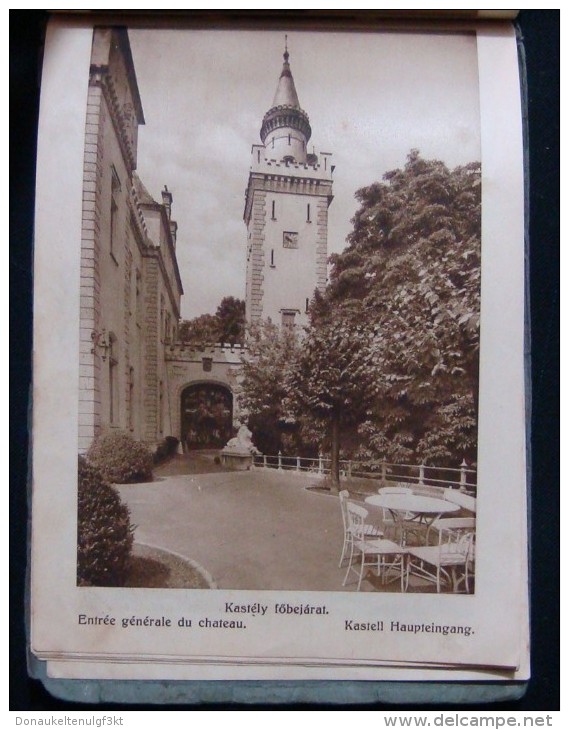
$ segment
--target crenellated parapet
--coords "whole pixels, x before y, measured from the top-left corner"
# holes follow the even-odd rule
[[[211,360],[211,365],[225,363],[233,365],[240,365],[247,353],[247,346],[243,344],[234,344],[226,343],[206,344],[197,346],[193,344],[180,342],[175,342],[165,347],[165,360],[172,362],[197,362],[201,363],[204,359]]]

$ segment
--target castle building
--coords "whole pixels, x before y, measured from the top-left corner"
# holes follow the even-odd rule
[[[86,452],[96,435],[111,430],[126,432],[153,448],[168,435],[179,439],[184,449],[224,446],[239,423],[240,372],[247,346],[219,343],[197,348],[178,341],[177,335],[183,289],[176,256],[178,229],[172,217],[173,196],[166,186],[157,202],[137,175],[138,127],[145,122],[127,30],[123,28],[103,27],[94,29],[88,87],[83,168],[80,315],[79,452]],[[311,129],[308,117],[299,105],[287,49],[273,104],[262,121],[260,145],[254,145],[245,206],[248,241],[246,315],[250,324],[265,319],[291,327],[307,322],[307,310],[315,290],[326,286],[328,207],[332,199],[332,156],[308,151]]]
[[[332,189],[333,166],[330,153],[309,151],[308,145],[312,132],[308,116],[300,105],[289,63],[289,54],[285,44],[284,60],[272,106],[264,116],[260,132],[261,144],[252,145],[252,159],[245,197],[244,221],[247,227],[246,315],[249,324],[266,319],[289,328],[306,324],[308,308],[316,289],[324,290],[327,278],[328,208],[333,198]]]
[[[95,436],[106,430],[122,430],[151,445],[172,434],[173,412],[167,389],[166,347],[176,339],[183,289],[176,259],[176,224],[171,217],[172,195],[165,187],[161,203],[154,200],[136,175],[138,126],[145,123],[127,32],[121,28],[95,28],[93,38],[88,90],[83,171],[82,234],[81,239],[79,431],[79,452],[87,450]]]

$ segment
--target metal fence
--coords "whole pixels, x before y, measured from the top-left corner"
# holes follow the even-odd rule
[[[416,485],[458,489],[475,495],[477,483],[477,469],[468,466],[465,460],[458,468],[432,466],[421,464],[400,464],[383,461],[370,461],[340,460],[341,479],[360,478],[379,480],[383,486],[392,483],[403,483]],[[321,455],[317,458],[308,458],[297,456],[287,456],[279,452],[277,455],[255,455],[253,462],[254,468],[271,469],[300,473],[308,473],[322,477],[329,475],[331,468],[331,459]]]

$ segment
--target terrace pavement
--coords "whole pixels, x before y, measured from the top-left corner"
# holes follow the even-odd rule
[[[338,568],[338,561],[342,546],[343,531],[339,500],[335,496],[312,492],[304,487],[316,484],[314,476],[269,470],[253,470],[244,472],[220,472],[170,475],[149,483],[119,486],[120,494],[131,510],[131,522],[136,526],[135,541],[171,551],[196,562],[212,576],[218,588],[235,589],[322,591],[355,590],[356,583],[352,578],[346,587],[342,586],[346,568]],[[364,580],[361,590],[373,590],[373,585]]]

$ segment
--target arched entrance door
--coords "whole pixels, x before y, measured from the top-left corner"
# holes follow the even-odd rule
[[[181,393],[181,439],[185,451],[195,449],[222,448],[232,436],[233,406],[233,398],[230,390],[225,386],[213,383],[199,383],[186,387]]]

